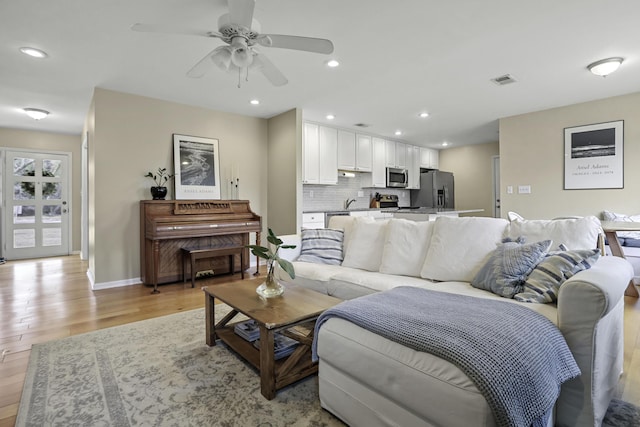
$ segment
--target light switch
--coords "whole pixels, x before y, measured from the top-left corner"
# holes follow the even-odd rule
[[[513,194],[513,186],[507,186],[507,194]]]
[[[314,198],[314,191],[312,190],[310,190],[309,194],[309,198]]]
[[[521,194],[530,194],[531,192],[531,186],[529,185],[522,185],[518,186],[518,193]]]

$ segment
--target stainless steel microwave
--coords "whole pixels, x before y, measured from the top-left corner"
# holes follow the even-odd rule
[[[408,172],[406,169],[394,168],[386,167],[386,187],[397,188],[406,188],[408,185]]]

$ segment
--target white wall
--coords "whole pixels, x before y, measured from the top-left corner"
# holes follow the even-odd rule
[[[249,200],[252,210],[263,218],[263,224],[268,224],[267,211],[267,120],[227,113],[144,97],[96,88],[87,123],[89,134],[90,192],[90,271],[98,288],[135,281],[140,277],[139,241],[140,237],[139,200],[152,198],[149,191],[152,181],[142,176],[148,171],[155,171],[159,167],[166,167],[173,172],[173,137],[174,133],[219,139],[221,179],[224,183],[231,165],[239,165],[240,179],[240,198]],[[221,198],[230,197],[223,185]],[[173,187],[169,186],[168,200],[173,198]]]
[[[640,213],[640,138],[640,92],[616,97],[500,119],[501,196],[503,217],[509,211],[516,211],[525,217],[543,219],[571,215],[599,215],[603,209],[630,214]],[[612,121],[624,120],[624,189],[564,190],[564,128]],[[531,185],[532,194],[517,194],[518,185]],[[510,185],[514,187],[514,194],[507,194],[505,188]]]

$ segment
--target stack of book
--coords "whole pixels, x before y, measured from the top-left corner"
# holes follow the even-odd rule
[[[247,341],[252,342],[258,339],[260,334],[260,331],[258,326],[254,320],[248,320],[243,322],[237,323],[234,327],[234,332],[241,337]]]
[[[274,333],[274,359],[277,360],[290,355],[294,350],[299,343],[295,340],[285,336],[279,333]],[[260,347],[260,340],[258,339],[252,343],[258,350]]]

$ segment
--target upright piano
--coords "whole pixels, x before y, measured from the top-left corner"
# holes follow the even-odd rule
[[[183,279],[182,268],[181,247],[204,248],[232,246],[245,246],[249,244],[249,233],[256,232],[256,244],[260,245],[260,235],[262,224],[261,217],[252,212],[248,200],[142,200],[140,204],[140,252],[141,278],[144,284],[153,285],[156,289],[158,284],[173,282]],[[212,262],[210,268],[217,272],[230,272],[230,263],[227,257],[220,257],[212,260],[202,260],[198,262]],[[249,266],[249,248],[242,256],[243,266],[239,255],[234,261],[236,272],[247,270]],[[258,262],[255,273],[258,273]]]

